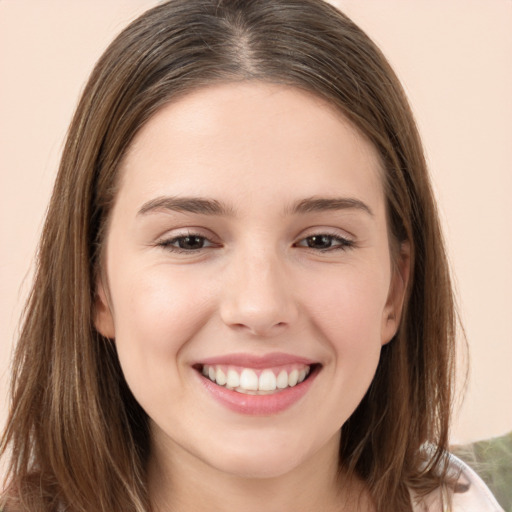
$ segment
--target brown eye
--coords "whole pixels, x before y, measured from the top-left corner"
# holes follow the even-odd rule
[[[306,239],[308,247],[316,249],[327,249],[331,247],[333,243],[333,237],[328,235],[314,235]]]
[[[175,239],[180,249],[189,250],[194,250],[203,249],[205,242],[205,237],[197,236],[188,236],[182,237]]]
[[[192,252],[216,246],[216,244],[212,243],[209,239],[203,236],[195,234],[186,234],[188,235],[178,236],[160,241],[157,245],[173,252]]]
[[[354,247],[354,242],[350,240],[337,235],[323,234],[317,234],[304,238],[294,245],[300,247],[305,247],[319,251],[328,251],[343,250]]]

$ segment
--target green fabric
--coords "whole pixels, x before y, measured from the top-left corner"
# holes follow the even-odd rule
[[[482,479],[487,485],[493,493],[497,500],[506,512],[512,512],[512,431],[504,436],[476,442],[468,445],[458,446],[453,446],[451,451],[458,457],[468,464]]]

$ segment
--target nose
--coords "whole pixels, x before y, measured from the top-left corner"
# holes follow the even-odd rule
[[[220,314],[223,322],[231,328],[252,335],[266,337],[272,337],[281,333],[296,322],[299,316],[298,305],[295,299],[292,285],[283,264],[275,254],[269,254],[249,255],[245,254],[239,256],[230,266],[229,277],[224,283],[223,295],[220,307]]]

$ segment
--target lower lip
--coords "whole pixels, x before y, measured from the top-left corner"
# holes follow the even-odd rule
[[[196,372],[207,392],[216,400],[229,409],[235,412],[248,415],[272,415],[283,411],[289,408],[296,403],[307,393],[316,377],[319,372],[319,368],[315,367],[306,380],[297,385],[272,394],[264,395],[250,395],[231,390],[216,384],[198,372]]]

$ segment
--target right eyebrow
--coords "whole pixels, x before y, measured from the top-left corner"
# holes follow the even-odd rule
[[[161,196],[144,203],[136,215],[143,215],[157,211],[168,210],[180,212],[184,212],[197,214],[221,216],[229,216],[233,215],[233,209],[225,205],[214,199],[193,197]]]

